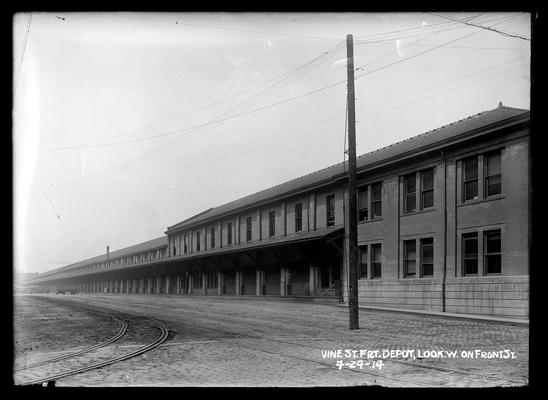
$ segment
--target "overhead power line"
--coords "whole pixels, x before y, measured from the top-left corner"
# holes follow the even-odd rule
[[[487,27],[482,25],[476,24],[470,22],[464,21],[449,17],[433,13],[429,13],[435,16],[453,21],[459,22],[466,25],[477,27],[490,31],[503,35],[503,36],[517,38],[527,41],[529,41],[532,39],[515,34],[495,29],[491,27]]]

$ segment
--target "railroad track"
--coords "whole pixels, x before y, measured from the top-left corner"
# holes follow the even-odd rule
[[[16,383],[19,385],[34,385],[48,382],[100,368],[136,357],[152,350],[159,346],[167,340],[169,335],[169,331],[165,324],[159,320],[149,317],[143,318],[153,322],[155,327],[159,329],[160,333],[154,340],[130,352],[104,360],[93,361],[89,364],[73,369],[58,372],[38,378],[22,379]],[[37,367],[61,362],[73,358],[87,354],[93,356],[93,353],[100,349],[121,339],[126,335],[128,327],[128,322],[123,318],[107,313],[112,318],[119,322],[120,327],[116,334],[107,340],[92,346],[88,347],[77,352],[35,363],[13,371],[25,375],[25,372],[35,374],[32,369]]]
[[[106,346],[110,344],[115,342],[124,336],[127,330],[128,322],[115,316],[111,316],[111,318],[118,322],[120,326],[118,332],[110,338],[102,342],[89,347],[83,349],[77,352],[72,353],[65,355],[30,364],[14,369],[14,373],[15,372],[26,370],[52,363],[61,361],[79,356]]]

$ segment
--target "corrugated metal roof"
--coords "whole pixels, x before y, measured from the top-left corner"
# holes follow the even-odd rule
[[[357,157],[357,170],[364,169],[381,161],[388,160],[394,157],[418,150],[427,146],[442,142],[448,139],[455,139],[468,132],[483,128],[523,114],[528,114],[529,110],[512,108],[499,105],[498,108],[480,113],[413,137],[404,140]],[[344,172],[343,163],[339,163],[329,167],[264,190],[228,203],[212,208],[178,223],[168,228],[167,232],[219,217],[239,209],[243,208],[278,197],[296,190],[333,179]]]
[[[138,244],[110,252],[109,257],[111,260],[117,258],[140,253],[167,246],[167,236],[164,236],[157,238]],[[93,264],[106,261],[106,253],[99,256],[94,257],[71,264],[55,270],[49,271],[46,273],[55,273]]]

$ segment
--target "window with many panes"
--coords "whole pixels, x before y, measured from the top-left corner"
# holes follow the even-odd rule
[[[382,183],[371,184],[371,198],[372,214],[372,218],[377,218],[382,216]]]
[[[496,195],[501,193],[501,155],[500,151],[496,151],[485,155],[484,157],[485,177],[485,197]]]
[[[211,227],[210,230],[210,247],[213,248],[215,247],[215,227]]]
[[[358,188],[358,214],[359,221],[364,221],[368,220],[369,216],[369,207],[368,186],[366,186]]]
[[[251,217],[247,217],[246,220],[246,239],[248,242],[252,240],[252,219]]]
[[[407,212],[416,211],[416,174],[414,173],[404,177],[404,211]]]
[[[381,267],[382,245],[380,244],[374,244],[372,245],[371,246],[371,270],[372,278],[380,278],[381,276]]]
[[[365,278],[367,278],[368,260],[368,253],[367,246],[360,246],[359,249],[359,264],[358,279]]]
[[[434,206],[434,169],[428,169],[420,172],[421,196],[421,209],[429,208]]]
[[[404,277],[416,277],[416,240],[405,240],[404,243]]]
[[[484,232],[484,268],[486,274],[497,274],[501,273],[501,230],[496,230],[494,231],[488,231]]]
[[[227,243],[228,245],[232,244],[232,224],[230,221],[227,225]]]
[[[200,251],[201,241],[200,239],[201,233],[202,232],[198,231],[196,233],[196,247],[197,251]]]
[[[462,164],[463,168],[463,199],[464,201],[476,199],[479,197],[478,188],[478,157],[476,156],[463,160]]]
[[[298,232],[302,230],[302,203],[297,203],[299,204],[295,204],[295,231]]]
[[[271,237],[275,236],[275,211],[271,211],[268,213],[269,227],[269,237]]]
[[[463,273],[465,275],[478,275],[478,237],[477,232],[462,234]]]
[[[429,276],[433,276],[433,238],[424,238],[420,240],[421,252],[421,276],[424,277]]]

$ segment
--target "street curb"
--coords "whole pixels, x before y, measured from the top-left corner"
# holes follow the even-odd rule
[[[500,323],[522,326],[529,326],[529,319],[515,319],[491,316],[470,314],[464,314],[441,312],[422,310],[391,308],[371,306],[359,306],[360,309],[365,309],[375,311],[383,311],[422,315],[435,316],[443,318],[454,318],[466,320],[487,322]],[[343,307],[347,308],[349,304],[337,304],[338,307]]]

